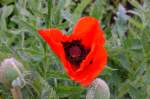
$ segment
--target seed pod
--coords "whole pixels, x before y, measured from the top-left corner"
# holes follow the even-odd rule
[[[110,99],[110,93],[109,88],[105,81],[99,78],[96,78],[98,79],[94,80],[88,89],[87,96],[86,94],[86,99]]]
[[[21,74],[23,70],[23,65],[15,59],[13,58],[6,58],[8,59],[3,59],[5,60],[1,62],[0,69],[0,83],[1,83],[8,87],[12,87],[11,86],[12,81],[16,79],[20,74],[21,76]]]

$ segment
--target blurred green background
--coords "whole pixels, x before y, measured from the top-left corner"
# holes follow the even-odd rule
[[[67,34],[71,33],[73,27],[76,22],[80,17],[85,16],[92,16],[101,21],[101,25],[105,32],[106,42],[106,47],[109,55],[107,67],[105,69],[100,75],[99,77],[103,78],[108,84],[111,92],[111,99],[150,99],[150,0],[0,0],[0,62],[5,58],[12,57],[16,58],[23,63],[27,71],[32,72],[32,79],[22,88],[22,92],[25,99],[85,99],[87,89],[82,87],[70,80],[63,68],[58,59],[47,45],[37,33],[36,30],[40,28],[47,28],[54,27],[58,28],[62,30]],[[12,97],[9,89],[2,84],[0,84],[0,93],[4,99],[12,99]]]

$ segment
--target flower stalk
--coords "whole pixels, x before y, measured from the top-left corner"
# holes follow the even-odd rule
[[[23,99],[22,96],[21,89],[19,87],[15,87],[11,89],[11,91],[13,99]]]
[[[42,69],[44,69],[44,76],[46,79],[46,76],[48,68],[48,57],[47,56],[48,52],[48,48],[47,44],[44,43],[43,48],[44,46],[44,64],[43,62],[44,67],[47,67]],[[48,9],[48,14],[46,18],[47,26],[47,28],[50,28],[51,26],[51,10],[52,4],[52,0],[48,0],[47,3],[48,3],[48,7],[47,11]]]

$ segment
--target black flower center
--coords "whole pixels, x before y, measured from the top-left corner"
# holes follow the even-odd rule
[[[74,40],[71,42],[62,42],[64,49],[66,57],[69,61],[70,63],[76,66],[79,66],[82,61],[84,60],[88,53],[89,53],[90,49],[85,48],[81,43],[81,41],[79,40]]]
[[[69,53],[71,57],[75,58],[80,56],[81,55],[81,51],[80,47],[76,46],[72,46],[69,50]]]

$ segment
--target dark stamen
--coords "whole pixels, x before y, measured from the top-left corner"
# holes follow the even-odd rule
[[[74,58],[79,57],[81,55],[81,51],[80,47],[76,46],[72,46],[69,50],[70,56],[72,56]]]
[[[90,49],[88,49],[84,48],[84,47],[79,40],[74,40],[71,42],[62,42],[66,56],[66,57],[69,61],[70,63],[76,66],[79,66],[82,61],[84,60],[88,53],[89,53]]]
[[[94,63],[93,62],[92,59],[89,63],[90,64]]]

